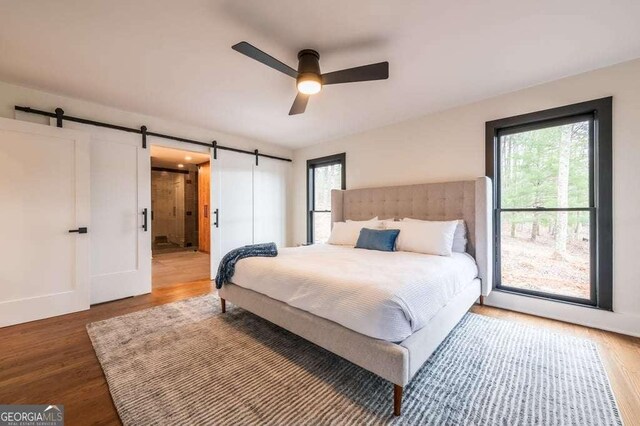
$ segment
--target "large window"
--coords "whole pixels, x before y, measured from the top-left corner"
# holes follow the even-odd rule
[[[493,179],[495,205],[493,218],[495,243],[495,285],[497,289],[598,307],[611,310],[612,306],[612,222],[611,97],[549,110],[487,122],[487,175]]]
[[[326,242],[329,237],[331,230],[331,189],[346,189],[345,172],[345,159],[346,155],[343,153],[335,155],[309,160],[307,162],[307,186],[308,190],[307,195],[307,209],[308,213],[307,226],[307,242],[310,243]]]

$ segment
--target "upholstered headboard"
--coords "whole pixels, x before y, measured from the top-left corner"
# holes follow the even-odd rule
[[[351,220],[366,220],[376,216],[382,219],[398,219],[406,217],[428,220],[450,220],[463,219],[467,227],[467,252],[475,257],[479,270],[479,276],[482,281],[482,295],[488,295],[492,287],[492,264],[491,233],[492,193],[489,177],[481,177],[476,180],[371,188],[332,191],[332,222]]]

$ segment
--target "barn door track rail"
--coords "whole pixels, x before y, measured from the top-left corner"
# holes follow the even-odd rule
[[[292,160],[287,158],[261,153],[257,149],[253,151],[224,146],[217,143],[217,141],[209,142],[203,142],[190,139],[149,131],[145,125],[138,128],[134,128],[113,124],[82,118],[66,115],[63,109],[57,107],[53,113],[28,107],[15,105],[14,110],[32,114],[55,118],[57,127],[63,127],[63,121],[65,120],[78,123],[139,134],[142,136],[142,147],[147,149],[147,137],[150,136],[161,138],[192,144],[209,147],[214,149],[214,159],[217,159],[217,150],[225,150],[255,156],[257,166],[259,157],[269,158],[283,161],[292,162]]]

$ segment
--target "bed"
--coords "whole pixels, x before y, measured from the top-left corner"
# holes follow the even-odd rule
[[[492,204],[489,178],[482,177],[475,180],[387,187],[332,191],[332,223],[348,220],[366,220],[376,216],[382,219],[410,218],[429,220],[464,220],[467,228],[467,253],[455,253],[449,257],[403,252],[382,252],[322,244],[305,247],[281,249],[276,258],[247,258],[238,262],[232,283],[225,284],[219,291],[223,309],[228,301],[294,333],[382,377],[393,384],[393,413],[400,416],[403,389],[424,363],[474,303],[488,295],[492,288],[491,275],[490,223]]]

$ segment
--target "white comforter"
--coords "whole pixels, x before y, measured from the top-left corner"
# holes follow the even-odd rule
[[[402,341],[421,328],[455,295],[474,279],[478,273],[474,259],[466,253],[455,253],[450,257],[404,252],[385,252],[341,246],[320,244],[306,247],[280,249],[277,258],[246,258],[238,261],[232,281],[237,285],[263,294],[326,319],[333,321],[364,335],[393,342]]]

